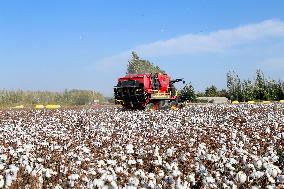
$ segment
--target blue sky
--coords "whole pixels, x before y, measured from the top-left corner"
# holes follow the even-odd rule
[[[247,0],[229,1],[225,0],[209,1],[183,1],[155,0],[134,1],[127,0],[117,1],[103,0],[99,1],[59,0],[39,1],[1,0],[0,8],[0,88],[15,89],[60,91],[74,88],[98,90],[108,96],[112,95],[112,89],[116,82],[116,78],[124,74],[132,50],[136,50],[142,58],[147,59],[158,65],[165,70],[174,78],[182,77],[191,82],[197,90],[202,90],[206,87],[213,84],[221,89],[226,87],[225,75],[230,70],[236,71],[242,79],[253,78],[257,69],[262,69],[266,75],[274,79],[284,79],[284,1]]]

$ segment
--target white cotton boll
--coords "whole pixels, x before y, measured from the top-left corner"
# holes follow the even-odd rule
[[[130,186],[126,186],[125,189],[137,189],[137,187],[136,186],[128,185]]]
[[[54,189],[64,189],[58,184],[57,184]]]
[[[49,178],[53,175],[51,175],[52,170],[48,169],[47,169],[45,173],[45,175],[48,179]]]
[[[159,156],[159,148],[157,146],[154,151],[154,156]]]
[[[182,154],[180,157],[180,160],[184,162],[188,159],[187,158],[186,154]]]
[[[153,173],[149,173],[147,177],[149,178],[147,179],[154,180],[155,180],[155,174]]]
[[[205,156],[206,160],[211,161],[212,161],[212,155],[210,154],[206,154]]]
[[[274,178],[278,175],[278,171],[279,167],[277,170],[277,167],[273,165],[269,165],[266,171],[268,175],[272,176]]]
[[[11,175],[10,174],[6,174],[6,180],[5,178],[6,182],[5,185],[6,183],[6,187],[10,187],[12,185],[13,179]]]
[[[193,138],[191,138],[189,139],[190,143],[195,143],[196,140]]]
[[[99,168],[104,167],[106,165],[104,161],[105,160],[99,160],[97,163]]]
[[[77,174],[72,174],[69,176],[68,177],[69,180],[73,180],[74,181],[79,179],[79,175]]]
[[[265,133],[269,134],[271,132],[270,127],[268,127],[265,129]]]
[[[97,174],[95,170],[93,169],[92,168],[89,172],[91,175],[95,176]]]
[[[9,166],[10,170],[16,175],[19,169],[18,167],[13,164],[12,164],[10,165]]]
[[[37,174],[39,172],[35,169],[33,169],[31,173],[31,174],[34,178]]]
[[[262,162],[259,158],[258,160],[254,162],[254,164],[255,168],[260,169],[261,169],[262,165]]]
[[[263,167],[266,169],[268,169],[269,165],[269,162],[268,164],[265,160],[263,163]]]
[[[117,161],[115,160],[108,160],[105,162],[109,165],[114,166],[117,164]]]
[[[85,158],[85,161],[88,162],[90,161],[90,158]]]
[[[168,171],[171,171],[172,170],[172,166],[168,163],[166,161],[165,165],[165,169]]]
[[[0,170],[4,170],[5,166],[5,164],[0,164]]]
[[[111,175],[105,175],[104,179],[103,180],[108,182],[109,183],[114,180],[114,177]],[[103,176],[102,177],[103,179]]]
[[[110,182],[110,185],[112,189],[118,189],[118,185],[117,184],[114,180]]]
[[[234,182],[225,178],[224,182],[228,185],[231,186],[235,185],[234,184]]]
[[[248,155],[247,157],[247,155],[243,155],[242,160],[243,162],[247,162]]]
[[[84,175],[82,178],[82,181],[87,182],[85,183],[89,182],[89,181],[88,177]]]
[[[230,158],[229,160],[230,164],[237,164],[239,162],[233,158]]]
[[[195,174],[193,173],[191,174],[186,177],[187,181],[191,183],[193,185],[195,185]]]
[[[178,169],[174,169],[172,172],[172,176],[175,177],[177,177],[181,175],[181,173]]]
[[[251,189],[260,189],[260,187],[258,186],[252,186]]]
[[[128,158],[127,157],[126,155],[122,155],[121,158],[122,161],[124,161]]]
[[[144,160],[140,159],[135,160],[138,162],[136,163],[140,163],[138,164],[143,165],[143,161]]]
[[[207,173],[207,169],[203,164],[199,164],[198,168],[197,166],[196,169],[197,167],[197,172],[202,174]]]
[[[157,159],[153,161],[153,164],[156,166],[162,165],[162,158],[159,156],[157,156]]]
[[[44,159],[42,158],[37,158],[37,161],[40,163],[44,162]]]
[[[14,149],[10,149],[9,154],[13,156],[15,156],[15,152]]]
[[[82,150],[84,153],[88,154],[92,151],[86,147],[83,147]]]
[[[0,176],[0,188],[3,188],[5,183],[4,178],[1,174]]]
[[[0,160],[5,161],[7,160],[8,156],[6,154],[2,154],[1,156],[0,154]]]
[[[258,171],[256,171],[252,173],[251,174],[250,176],[254,179],[258,179],[264,176],[264,172]]]
[[[102,188],[103,187],[105,182],[103,180],[99,179],[95,179],[93,182],[95,186],[99,187],[97,188]]]
[[[230,185],[229,187],[226,183],[223,183],[222,185],[224,189],[230,189]]]
[[[279,181],[282,185],[284,182],[284,175],[280,175],[277,177],[278,183]]]
[[[230,163],[226,163],[225,166],[227,168],[232,171],[236,170],[235,169]]]
[[[139,179],[137,177],[133,176],[131,177],[130,177],[129,181],[129,185],[132,186],[138,187],[139,183]]]
[[[211,176],[207,176],[207,178],[206,176],[204,180],[205,184],[215,183],[215,179]]]
[[[201,149],[206,149],[206,144],[205,143],[201,143],[201,145],[200,143],[198,147]]]
[[[238,186],[234,184],[232,185],[232,189],[238,189]]]
[[[275,179],[269,175],[266,175],[268,179],[269,182],[273,184],[275,183]]]
[[[252,164],[247,164],[246,167],[248,169],[255,169],[254,165]]]
[[[152,180],[149,180],[148,185],[148,187],[153,189],[156,188],[156,182]]]
[[[267,184],[266,189],[276,189],[276,187],[273,183],[273,185],[268,185]]]
[[[246,182],[247,177],[245,173],[241,171],[239,171],[236,176],[236,181],[237,183],[242,184]]]
[[[135,165],[136,164],[136,160],[131,159],[129,160],[128,161],[128,165]]]
[[[275,163],[276,162],[277,162],[279,158],[280,157],[275,154],[271,154],[271,159],[270,157],[271,162]]]
[[[122,167],[118,166],[120,167],[115,167],[115,172],[118,173],[122,173],[123,171],[123,167]]]
[[[166,152],[166,156],[171,157],[173,156],[175,149],[174,147],[167,149]]]
[[[159,170],[158,172],[158,176],[159,178],[163,178],[165,175],[164,171],[163,170]]]
[[[134,153],[133,147],[134,147],[132,144],[128,144],[126,147],[126,153],[130,154]]]
[[[141,178],[145,178],[146,176],[146,175],[143,170],[139,169],[140,170],[135,171],[134,175],[136,176],[140,176]]]

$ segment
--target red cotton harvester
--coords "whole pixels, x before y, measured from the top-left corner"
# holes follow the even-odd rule
[[[174,83],[184,80],[180,79],[171,80],[167,74],[161,73],[146,73],[144,74],[129,74],[125,76],[118,79],[117,86],[114,87],[114,95],[116,104],[121,104],[124,108],[131,109],[149,109],[147,108],[161,109],[175,105],[177,105],[177,92],[174,86]]]

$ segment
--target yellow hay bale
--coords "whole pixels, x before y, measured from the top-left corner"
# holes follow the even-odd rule
[[[171,106],[172,111],[173,110],[176,110],[178,108],[175,106]]]
[[[233,101],[232,100],[232,104],[239,104],[239,101],[235,101],[237,100]]]
[[[268,104],[272,102],[270,101],[264,101],[261,103],[266,104]]]
[[[280,100],[281,103],[284,103],[284,100]]]
[[[44,107],[44,105],[35,105],[35,109],[43,109]]]
[[[61,107],[60,105],[46,105],[46,109],[57,109]]]
[[[255,104],[255,101],[249,101],[246,103],[251,104]]]
[[[18,105],[14,107],[17,109],[23,109],[24,107],[24,105]]]

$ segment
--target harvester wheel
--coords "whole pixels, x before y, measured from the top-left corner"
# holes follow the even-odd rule
[[[177,101],[174,101],[170,102],[170,108],[172,109],[176,109],[178,105],[178,102]]]
[[[154,110],[155,108],[154,103],[150,103],[145,106],[145,110]]]
[[[165,110],[169,108],[170,107],[168,101],[169,100],[162,100],[159,102],[159,106],[158,109],[161,110]]]

